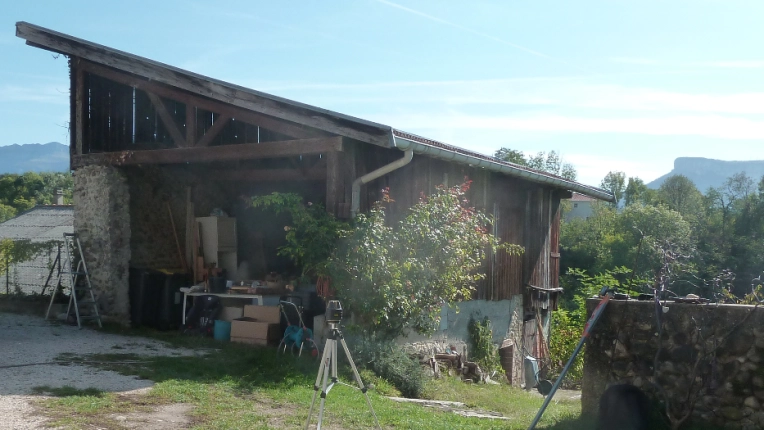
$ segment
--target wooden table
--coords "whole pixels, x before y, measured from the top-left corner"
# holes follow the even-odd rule
[[[208,295],[213,296],[224,298],[242,299],[257,300],[259,305],[263,306],[263,295],[255,294],[240,294],[218,293],[194,292],[183,292],[184,296],[183,297],[182,323],[185,327],[186,319],[186,315],[187,297],[190,296],[192,297]]]

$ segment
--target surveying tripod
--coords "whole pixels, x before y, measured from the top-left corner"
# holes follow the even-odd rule
[[[310,425],[312,415],[319,389],[321,389],[321,396],[318,419],[317,430],[321,429],[325,406],[326,398],[332,387],[339,382],[337,375],[337,363],[338,359],[337,346],[338,341],[342,346],[353,373],[354,377],[364,396],[374,418],[376,428],[381,429],[379,422],[367,393],[367,388],[363,383],[355,365],[343,336],[338,327],[339,321],[335,322],[329,321],[329,333],[324,348],[320,366],[314,387],[314,392],[305,428],[307,430]],[[331,371],[331,384],[329,381]]]

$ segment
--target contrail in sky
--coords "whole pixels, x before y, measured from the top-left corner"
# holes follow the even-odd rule
[[[374,0],[380,3],[393,7],[424,18],[445,25],[503,44],[528,53],[535,56],[557,62],[562,63],[579,70],[583,70],[563,60],[561,60],[540,52],[505,40],[480,31],[451,22],[404,6],[387,0]]]
[[[415,10],[387,0],[374,0],[376,1],[391,6],[436,22],[462,30],[500,43],[526,52],[539,57],[554,60],[554,58],[542,53],[507,41],[485,33],[478,31],[472,29],[437,17]]]

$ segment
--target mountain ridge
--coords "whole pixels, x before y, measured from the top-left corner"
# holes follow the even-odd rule
[[[672,171],[646,184],[650,188],[657,189],[668,178],[675,175],[683,175],[690,179],[702,193],[711,187],[718,187],[724,184],[726,179],[737,173],[744,172],[757,183],[764,175],[764,160],[732,161],[721,160],[698,157],[679,157],[674,160],[674,167]]]
[[[69,170],[69,146],[56,142],[47,142],[49,143],[13,144],[0,146],[0,174],[14,173],[21,174],[29,171],[38,172],[64,172]]]

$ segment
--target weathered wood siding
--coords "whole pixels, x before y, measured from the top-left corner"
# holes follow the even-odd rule
[[[467,179],[472,181],[468,196],[469,203],[492,215],[494,219],[493,231],[502,241],[521,245],[526,249],[523,255],[509,255],[503,251],[488,255],[487,278],[478,287],[473,299],[506,300],[523,293],[526,285],[532,285],[544,288],[553,288],[559,286],[559,218],[560,196],[559,191],[507,176],[423,156],[415,155],[411,163],[366,185],[362,190],[362,210],[368,210],[371,204],[379,199],[383,188],[389,187],[391,196],[396,201],[390,205],[389,217],[394,222],[404,217],[407,209],[414,205],[422,196],[433,192],[438,185],[454,186],[462,183]],[[395,160],[404,154],[400,151],[366,146],[357,151],[356,172],[359,176]]]

